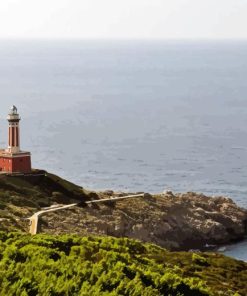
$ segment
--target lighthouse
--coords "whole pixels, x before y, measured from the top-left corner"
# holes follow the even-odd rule
[[[0,150],[0,171],[7,173],[31,173],[31,152],[22,151],[20,148],[20,126],[19,128],[20,118],[17,108],[13,105],[10,109],[7,119],[9,124],[8,131],[8,145],[7,149]]]

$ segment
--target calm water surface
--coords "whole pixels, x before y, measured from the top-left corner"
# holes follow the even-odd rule
[[[247,42],[203,42],[199,43],[187,42],[156,42],[56,41],[0,41],[0,146],[6,146],[7,138],[7,129],[6,114],[11,104],[16,104],[22,117],[22,148],[32,151],[33,167],[43,168],[88,188],[134,191],[160,192],[167,189],[178,191],[196,191],[212,195],[226,195],[232,197],[239,205],[247,208],[247,84]],[[245,249],[244,258],[247,258],[246,244],[242,244],[241,250]]]
[[[239,260],[246,261],[247,263],[247,239],[246,241],[236,244],[228,246],[227,247],[226,251],[223,253],[228,256],[233,257]]]

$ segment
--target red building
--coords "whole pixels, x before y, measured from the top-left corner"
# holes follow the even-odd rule
[[[20,151],[20,131],[19,126],[20,118],[16,107],[12,106],[9,113],[7,118],[9,123],[8,136],[8,148],[4,150],[5,149],[0,149],[0,171],[8,173],[31,173],[31,156],[30,152]]]

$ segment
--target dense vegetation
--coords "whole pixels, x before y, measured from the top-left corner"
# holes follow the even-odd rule
[[[218,254],[179,252],[172,253],[151,244],[145,244],[125,238],[118,239],[110,237],[81,237],[73,235],[55,236],[43,235],[31,236],[18,233],[12,233],[0,232],[0,295],[90,295],[144,295],[148,296],[163,295],[189,295],[193,296],[214,295],[247,295],[247,264]]]

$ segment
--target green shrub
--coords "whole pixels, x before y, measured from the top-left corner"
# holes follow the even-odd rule
[[[198,265],[204,266],[208,266],[209,264],[207,261],[207,259],[203,257],[196,253],[193,253],[192,258],[193,263],[194,263]]]

